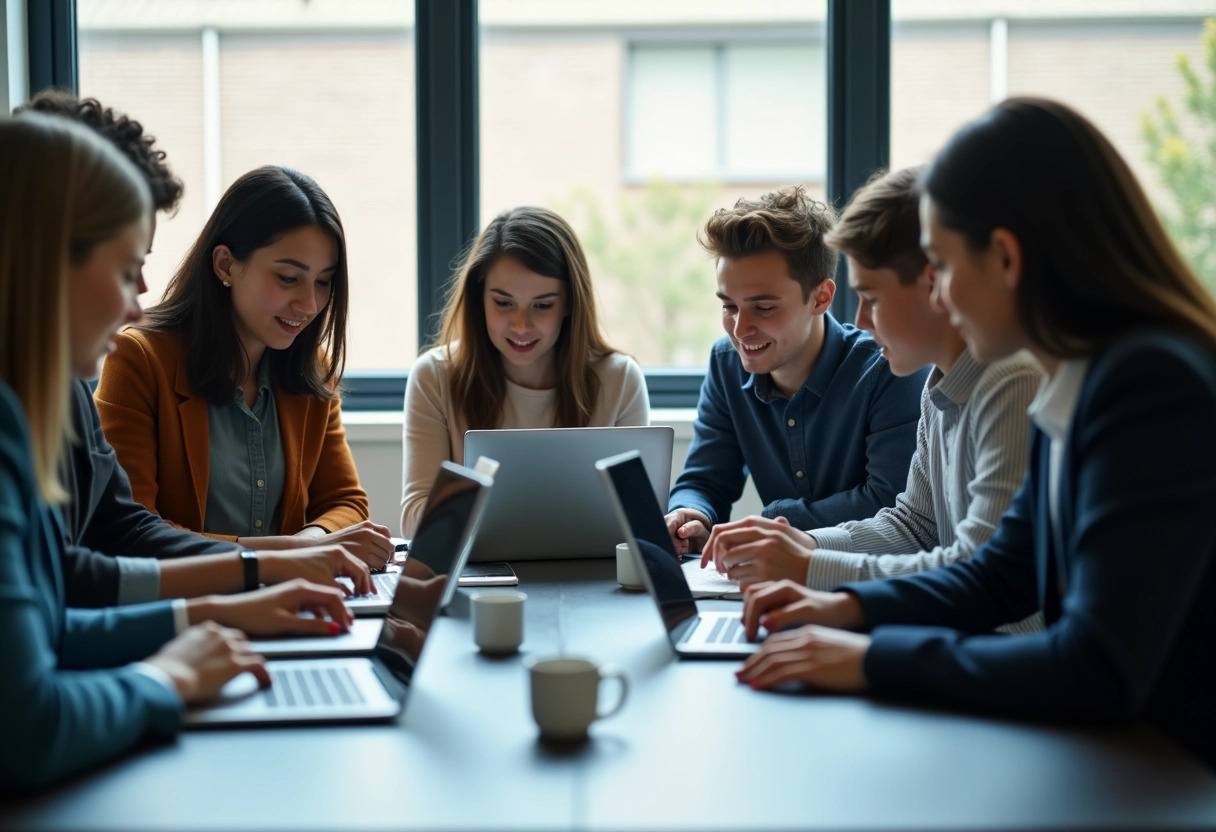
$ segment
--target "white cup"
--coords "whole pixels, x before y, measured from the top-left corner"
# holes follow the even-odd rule
[[[623,673],[614,669],[597,667],[592,661],[575,658],[554,657],[532,659],[527,663],[530,677],[532,715],[543,739],[568,742],[586,739],[591,722],[612,715],[619,711],[626,701],[628,690],[627,680]],[[598,693],[603,679],[616,679],[620,687],[618,699],[611,708],[603,710],[598,709]]]
[[[482,651],[491,654],[508,654],[517,651],[523,641],[524,603],[527,597],[523,591],[508,590],[506,591],[478,592],[471,595],[472,622],[475,642]]]
[[[616,545],[616,571],[617,579],[621,586],[627,589],[638,590],[645,589],[639,569],[638,559],[633,553],[628,543],[622,543]]]

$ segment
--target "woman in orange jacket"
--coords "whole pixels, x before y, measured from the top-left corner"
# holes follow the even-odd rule
[[[383,567],[394,553],[387,528],[368,522],[368,500],[359,482],[341,421],[338,383],[343,369],[348,297],[348,277],[343,227],[331,200],[310,177],[285,167],[262,167],[243,176],[228,189],[170,283],[161,303],[148,310],[145,322],[118,335],[116,351],[106,360],[96,396],[103,428],[131,480],[135,499],[177,526],[261,549],[292,548],[323,542],[341,543],[373,567]]]

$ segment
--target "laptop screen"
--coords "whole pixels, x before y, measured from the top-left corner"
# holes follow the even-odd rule
[[[667,529],[663,513],[650,486],[644,464],[635,451],[600,461],[597,465],[608,479],[641,562],[646,580],[669,634],[686,621],[696,617],[698,610]]]
[[[465,562],[492,481],[484,475],[446,461],[439,471],[433,484],[425,513],[411,544],[408,557],[402,568],[374,655],[403,686],[408,686],[430,629],[439,611],[455,592],[458,576],[454,572]]]

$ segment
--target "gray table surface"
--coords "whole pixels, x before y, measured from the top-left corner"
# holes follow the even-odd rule
[[[520,588],[529,593],[524,647],[519,655],[491,660],[476,651],[464,616],[445,617],[434,627],[403,716],[390,725],[187,732],[174,743],[142,748],[119,761],[0,810],[0,828],[79,830],[380,829],[1150,829],[1216,828],[1216,775],[1145,726],[1102,728],[997,720],[850,697],[753,692],[732,678],[737,661],[675,661],[649,599],[615,586],[612,561],[519,563]],[[540,743],[529,714],[525,656],[559,654],[586,656],[624,668],[631,681],[630,699],[619,715],[595,724],[590,742],[567,749]]]

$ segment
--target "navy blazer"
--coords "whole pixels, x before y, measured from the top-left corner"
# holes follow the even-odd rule
[[[67,485],[71,501],[64,509],[68,542],[63,557],[67,603],[73,607],[111,606],[117,603],[120,573],[116,556],[166,558],[236,551],[234,545],[176,528],[134,500],[128,476],[119,464],[115,451],[103,434],[97,409],[87,382],[79,380],[72,383],[72,423],[76,438],[69,452],[70,465],[66,466]]]
[[[149,734],[171,734],[179,729],[184,708],[177,693],[129,666],[117,667],[149,656],[175,635],[171,602],[137,605],[114,610],[65,610],[62,568],[63,528],[59,514],[41,500],[34,477],[29,434],[23,410],[12,389],[0,381],[0,635],[0,791],[42,784],[115,756]]]
[[[1058,547],[1048,509],[1049,441],[1036,429],[1028,476],[992,539],[971,560],[913,576],[846,586],[860,600],[874,637],[864,667],[873,690],[1010,715],[1105,719],[1143,716],[1207,761],[1216,766],[1216,456],[1216,356],[1213,351],[1179,335],[1148,333],[1127,337],[1092,360],[1074,414],[1060,471]],[[1044,612],[1046,627],[1041,633],[1015,636],[988,634],[994,627],[1038,611]]]

